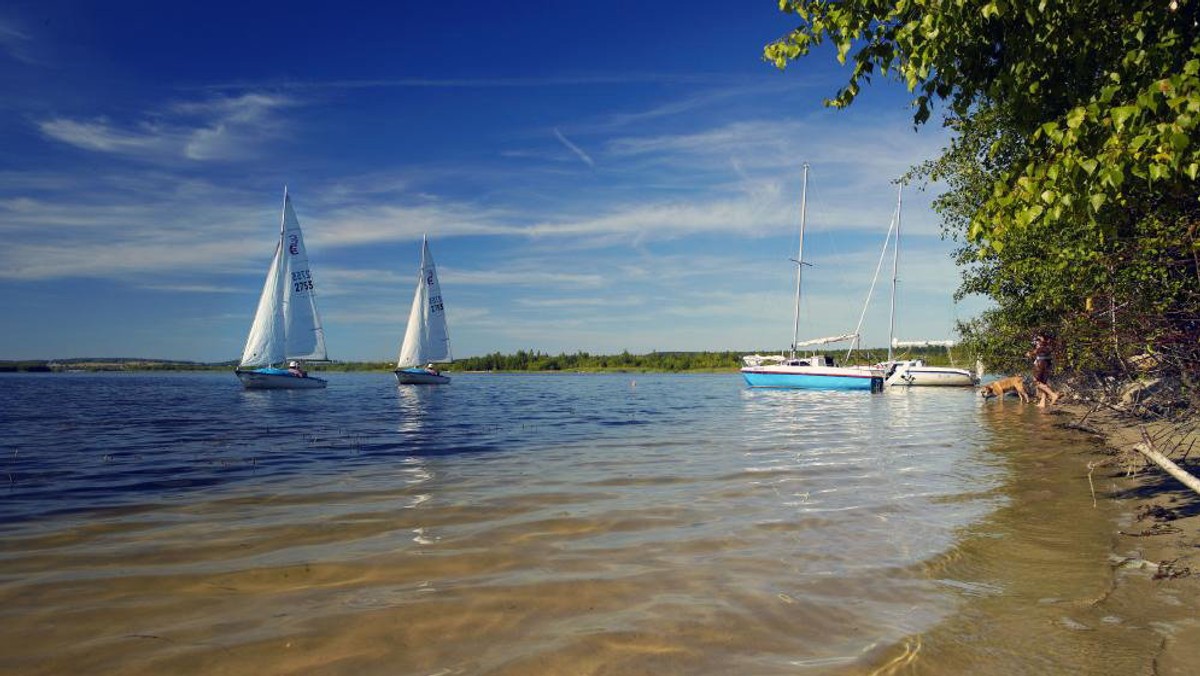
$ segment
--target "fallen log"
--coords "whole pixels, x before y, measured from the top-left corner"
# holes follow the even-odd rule
[[[1137,451],[1152,461],[1173,477],[1198,494],[1200,494],[1200,480],[1186,471],[1154,448],[1154,444],[1144,427],[1141,431],[1143,442],[1133,445],[1133,450]]]

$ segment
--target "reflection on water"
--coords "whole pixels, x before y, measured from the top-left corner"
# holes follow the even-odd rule
[[[5,377],[18,402],[5,417],[11,484],[0,510],[5,546],[0,556],[1,670],[15,672],[232,673],[851,673],[899,664],[949,673],[979,656],[945,646],[963,639],[961,618],[984,610],[973,626],[986,627],[1016,584],[996,561],[1021,543],[1025,484],[1013,476],[1027,445],[1073,445],[1030,407],[989,407],[968,391],[902,391],[879,394],[744,389],[737,376],[540,376],[461,374],[444,387],[398,387],[390,374],[333,374],[327,390],[245,392],[230,375]],[[1037,543],[1054,543],[1059,535],[1052,527]]]

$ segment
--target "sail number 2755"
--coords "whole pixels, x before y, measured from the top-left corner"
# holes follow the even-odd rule
[[[292,271],[291,276],[293,287],[293,292],[297,292],[309,291],[314,289],[313,281],[310,274],[309,270]]]

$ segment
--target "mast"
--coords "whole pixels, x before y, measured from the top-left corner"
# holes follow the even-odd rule
[[[896,234],[894,251],[893,270],[892,289],[889,318],[889,328],[888,361],[893,361],[893,350],[895,315],[898,275],[898,259],[900,247],[901,219],[902,191],[902,184],[898,189],[897,203],[895,220],[896,224]]]
[[[801,214],[799,234],[799,244],[796,262],[797,266],[794,306],[794,327],[793,338],[790,357],[795,358],[798,339],[799,312],[803,262],[803,253],[806,213],[806,203],[807,179],[809,167],[808,163],[803,163],[803,171],[801,205]]]
[[[286,244],[287,214],[289,198],[288,187],[285,183],[280,218],[280,227],[277,248],[279,258],[278,265],[277,294],[278,298],[276,310],[280,329],[276,338],[279,349],[278,359],[284,368],[288,360],[287,349],[287,338],[290,327],[288,325],[288,307],[291,301],[286,289],[288,283],[286,279],[290,272],[287,268],[288,258],[285,248]]]

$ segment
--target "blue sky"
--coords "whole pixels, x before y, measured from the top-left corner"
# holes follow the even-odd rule
[[[845,333],[857,322],[896,200],[893,180],[948,141],[936,123],[915,132],[904,88],[880,82],[845,112],[821,107],[846,75],[828,55],[802,61],[782,73],[760,59],[763,46],[793,26],[773,0],[750,2],[493,2],[295,3],[69,3],[41,0],[0,6],[0,274],[0,359],[133,356],[220,361],[240,356],[276,237],[285,183],[305,234],[331,359],[393,360],[408,315],[422,235],[427,232],[439,270],[456,357],[534,348],[545,352],[782,349],[791,341],[793,274],[802,162],[811,164],[802,338]],[[958,277],[926,191],[906,190],[898,332],[900,339],[951,338],[954,319],[975,315],[979,303],[953,304]],[[882,282],[862,333],[868,347],[887,342],[887,291]]]

